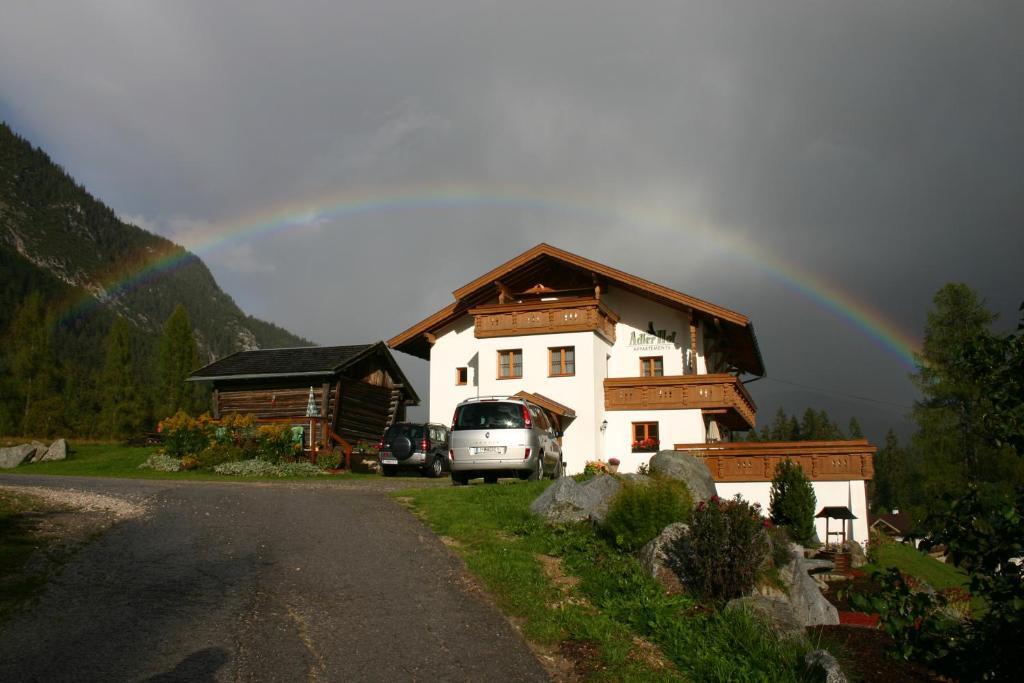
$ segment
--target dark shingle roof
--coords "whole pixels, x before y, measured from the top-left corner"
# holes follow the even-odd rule
[[[304,376],[333,374],[358,358],[377,344],[325,347],[306,347],[271,349],[238,352],[214,362],[192,373],[191,378],[199,380],[203,379],[284,376]]]

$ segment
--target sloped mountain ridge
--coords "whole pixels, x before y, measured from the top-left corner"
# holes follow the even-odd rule
[[[41,150],[16,134],[9,126],[0,122],[0,249],[8,252],[0,265],[18,258],[61,284],[52,288],[72,313],[86,314],[97,307],[127,319],[143,332],[156,334],[179,302],[185,306],[195,331],[202,358],[211,360],[239,350],[307,345],[311,343],[271,323],[246,315],[219,286],[203,260],[167,239],[123,221],[112,210],[90,194]],[[175,264],[126,288],[115,285],[156,263]],[[2,301],[0,327],[6,327],[17,301]]]

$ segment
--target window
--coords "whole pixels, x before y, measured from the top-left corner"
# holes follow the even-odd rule
[[[468,384],[468,367],[456,367],[456,385],[462,386]]]
[[[640,371],[641,376],[663,376],[663,356],[658,356],[656,357],[644,357],[640,358]]]
[[[453,423],[453,431],[484,429],[521,429],[525,427],[526,409],[521,403],[498,402],[485,400],[480,402],[463,404],[457,408]]]
[[[660,444],[658,422],[632,422],[632,429],[633,433],[632,450],[635,452],[649,452],[658,451]]]
[[[575,373],[575,354],[574,347],[556,347],[554,348],[549,348],[549,376],[555,377],[560,376],[573,376]]]
[[[522,366],[523,358],[521,349],[498,351],[498,379],[505,379],[522,378]]]

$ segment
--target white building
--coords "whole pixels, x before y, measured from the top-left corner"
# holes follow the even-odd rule
[[[387,342],[393,348],[430,361],[430,422],[449,423],[458,402],[470,397],[527,394],[565,424],[563,452],[568,473],[580,472],[587,460],[619,458],[621,471],[632,472],[654,452],[683,444],[729,441],[733,430],[745,431],[755,426],[756,407],[740,378],[764,376],[764,366],[750,320],[741,314],[542,243],[454,291],[454,302]],[[833,495],[819,495],[819,505],[847,505],[847,500],[832,503]],[[866,520],[866,510],[853,510],[858,517]],[[859,499],[863,505],[863,480]]]

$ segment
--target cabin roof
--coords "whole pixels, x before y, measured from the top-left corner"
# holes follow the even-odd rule
[[[215,361],[193,372],[189,377],[190,381],[244,380],[302,377],[323,377],[342,374],[346,368],[376,353],[380,353],[383,362],[401,385],[413,404],[419,404],[419,398],[382,340],[371,344],[322,347],[316,346],[267,349],[240,351]]]
[[[604,281],[641,296],[678,309],[690,311],[712,322],[721,329],[733,350],[737,366],[742,370],[757,375],[765,375],[764,364],[752,325],[747,317],[741,314],[547,244],[541,243],[454,291],[454,302],[389,340],[389,347],[429,360],[429,343],[425,336],[446,326],[492,298],[496,282],[501,281],[513,289],[524,289],[534,283],[535,275],[553,266],[572,269],[589,274],[596,281]]]

